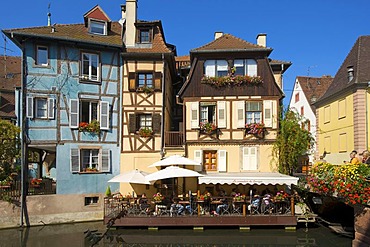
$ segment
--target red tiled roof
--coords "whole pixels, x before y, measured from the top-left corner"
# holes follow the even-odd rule
[[[271,50],[272,49],[268,48],[254,44],[251,43],[241,39],[229,34],[224,34],[224,35],[209,43],[198,48],[193,49],[192,52],[203,51],[222,50],[226,50],[230,51],[235,50],[259,50],[263,49],[267,50]]]
[[[305,94],[306,98],[312,109],[314,113],[315,111],[315,106],[313,105],[319,98],[323,96],[331,84],[334,78],[330,76],[315,77],[299,76],[295,78],[297,79],[295,80],[299,82],[303,92]]]
[[[22,78],[21,77],[21,58],[19,57],[5,56],[7,57],[1,56],[0,57],[0,91],[14,91],[15,86],[16,87],[20,87]]]
[[[15,112],[15,92],[2,92],[0,89],[0,118],[14,118],[16,117]]]

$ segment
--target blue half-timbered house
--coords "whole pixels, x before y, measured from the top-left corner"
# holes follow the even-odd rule
[[[102,9],[97,5],[83,16],[84,24],[57,25],[7,30],[2,32],[22,49],[23,59],[23,90],[26,94],[23,112],[26,116],[25,126],[29,152],[28,166],[31,171],[30,175],[36,178],[47,177],[52,178],[56,183],[56,194],[89,194],[88,198],[94,198],[93,193],[103,194],[106,189],[107,181],[115,175],[119,174],[119,166],[120,148],[119,144],[120,122],[120,95],[122,63],[121,54],[123,50],[122,35],[122,25],[118,22],[112,22]]]

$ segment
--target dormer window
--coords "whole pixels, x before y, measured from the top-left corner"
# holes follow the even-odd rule
[[[139,44],[151,44],[152,42],[152,28],[150,27],[138,27],[137,30],[136,42]]]
[[[100,21],[90,20],[89,31],[90,33],[102,35],[107,35],[107,23],[105,22]]]
[[[351,82],[354,76],[354,71],[353,66],[348,66],[347,68],[348,78],[348,82]]]

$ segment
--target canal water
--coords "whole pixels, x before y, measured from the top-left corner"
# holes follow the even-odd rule
[[[122,229],[105,231],[106,229],[102,222],[91,222],[87,223],[66,224],[26,228],[22,230],[18,229],[8,229],[0,230],[0,247],[44,247],[42,246],[61,247],[108,246],[157,247],[227,247],[239,246],[246,247],[264,247],[285,246],[308,247],[312,246],[339,247],[348,247],[352,246],[352,239],[335,234],[325,227],[317,225],[311,225],[307,232],[304,226],[300,227],[295,231],[286,231],[282,228],[271,229],[253,228],[248,232],[243,232],[238,229],[206,229],[203,231],[193,231],[193,229],[160,229],[157,231],[153,231],[145,229]],[[95,245],[94,244],[103,233],[104,237]]]

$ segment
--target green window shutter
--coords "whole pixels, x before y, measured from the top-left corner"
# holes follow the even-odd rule
[[[152,128],[154,132],[155,133],[160,134],[161,132],[161,115],[159,114],[153,114],[152,119]]]
[[[129,125],[128,127],[129,133],[135,133],[137,130],[136,126],[137,122],[136,119],[136,115],[134,114],[129,114]]]

